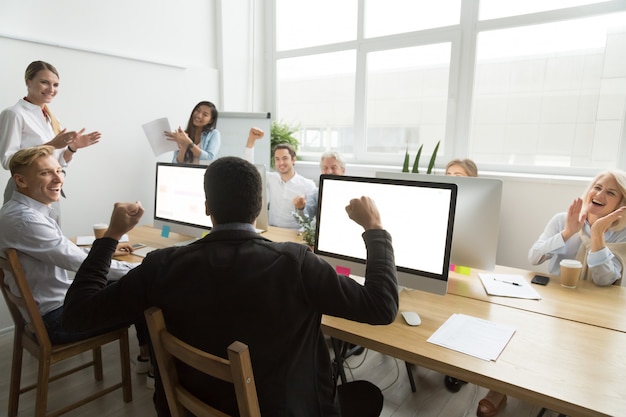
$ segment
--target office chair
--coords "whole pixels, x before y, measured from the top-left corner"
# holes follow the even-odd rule
[[[145,315],[156,359],[170,411],[172,417],[182,417],[186,415],[186,409],[198,417],[224,416],[224,414],[199,399],[184,388],[179,382],[176,361],[180,361],[206,374],[231,383],[234,385],[239,412],[241,417],[261,417],[260,411],[249,351],[246,345],[237,341],[233,342],[228,348],[228,360],[208,353],[194,347],[177,338],[167,331],[162,311],[158,308],[152,307],[145,311]]]
[[[122,387],[124,403],[132,401],[132,386],[131,382],[128,331],[127,327],[68,344],[52,345],[40,313],[33,297],[15,249],[7,249],[6,256],[18,290],[18,295],[13,294],[5,282],[4,271],[0,269],[0,287],[15,325],[8,410],[8,417],[17,417],[20,394],[36,389],[34,417],[57,416],[68,412]],[[101,346],[119,340],[121,363],[121,382],[104,388],[77,401],[46,414],[49,383],[86,368],[93,366],[95,380],[103,381],[103,374]],[[33,384],[21,388],[22,358],[25,349],[39,361],[37,381]],[[91,350],[93,354],[92,360],[55,375],[51,376],[51,366],[59,362]],[[20,311],[24,312],[25,318]]]

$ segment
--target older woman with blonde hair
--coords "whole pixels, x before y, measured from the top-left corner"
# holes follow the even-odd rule
[[[454,159],[447,163],[445,175],[452,176],[478,177],[478,172],[477,165],[470,159]]]
[[[528,255],[529,262],[536,266],[549,259],[549,272],[554,275],[560,275],[560,261],[564,259],[578,259],[583,263],[583,279],[591,278],[596,285],[605,286],[621,282],[624,286],[624,277],[626,254],[626,217],[624,213],[626,209],[626,172],[616,170],[600,172],[589,184],[582,197],[575,199],[566,212],[556,213],[548,223],[544,231],[530,249]],[[477,417],[494,417],[508,400],[505,395],[491,389],[486,396],[478,403]]]
[[[621,280],[625,274],[626,248],[626,172],[618,170],[600,172],[591,182],[581,197],[574,200],[567,212],[558,213],[549,222],[544,231],[529,251],[528,258],[530,263],[536,265],[548,260],[550,274],[559,275],[559,264],[562,259],[579,259],[583,264],[583,279],[590,278],[596,285],[603,286],[619,283],[625,285],[625,280]]]

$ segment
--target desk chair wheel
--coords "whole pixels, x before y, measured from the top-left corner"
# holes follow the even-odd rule
[[[467,383],[468,382],[464,381],[446,375],[444,379],[444,383],[449,392],[456,393],[461,389],[461,387]]]

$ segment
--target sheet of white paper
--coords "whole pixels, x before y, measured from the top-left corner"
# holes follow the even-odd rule
[[[142,125],[144,131],[155,156],[158,156],[164,153],[173,151],[178,149],[175,141],[168,140],[164,134],[164,130],[170,132],[171,129],[167,118],[160,118]]]
[[[541,299],[540,294],[520,275],[503,274],[483,273],[479,273],[479,276],[488,295],[530,299]]]
[[[426,341],[435,344],[473,356],[484,360],[495,361],[501,353],[515,332],[514,328],[509,326],[503,325],[486,320],[461,314],[453,314],[434,334]]]
[[[76,239],[76,245],[81,246],[87,246],[92,245],[95,239],[95,235],[90,235],[88,236],[77,236]],[[128,242],[130,237],[126,234],[125,233],[120,240],[119,242]]]

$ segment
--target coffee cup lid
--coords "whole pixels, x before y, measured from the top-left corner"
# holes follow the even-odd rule
[[[561,259],[560,265],[563,266],[573,268],[582,268],[582,264],[580,261],[572,259],[563,259],[562,261]]]

